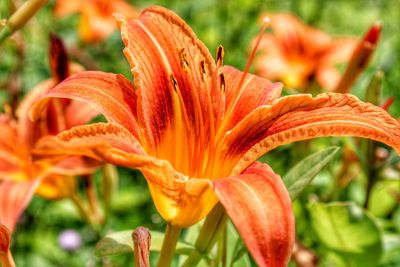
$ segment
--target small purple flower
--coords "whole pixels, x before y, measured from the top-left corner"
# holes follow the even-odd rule
[[[77,231],[70,229],[62,231],[58,238],[58,242],[60,247],[67,251],[72,251],[76,250],[81,246],[82,242],[80,234]]]

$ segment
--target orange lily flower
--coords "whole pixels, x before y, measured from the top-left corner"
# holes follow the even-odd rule
[[[85,103],[63,99],[64,100],[56,99],[51,102],[48,111],[42,114],[38,122],[34,123],[28,118],[28,111],[32,103],[58,83],[69,75],[70,70],[68,61],[61,41],[53,36],[51,44],[51,62],[53,74],[53,78],[42,82],[32,89],[19,105],[16,112],[18,121],[13,119],[8,115],[4,114],[0,114],[0,130],[4,137],[0,141],[0,180],[7,180],[20,181],[33,180],[46,174],[46,177],[37,189],[37,193],[44,197],[52,199],[61,198],[69,196],[75,192],[75,175],[92,173],[99,164],[91,160],[86,160],[80,157],[71,158],[54,165],[48,163],[44,164],[32,162],[32,149],[35,143],[43,136],[51,134],[53,135],[72,127],[86,123],[98,115],[98,112]],[[51,166],[51,173],[48,172]]]
[[[40,179],[22,182],[4,181],[0,181],[0,262],[4,267],[9,266],[15,266],[10,250],[11,236],[18,219],[29,203],[36,189],[40,182]]]
[[[315,80],[319,85],[326,89],[331,90],[335,88],[341,76],[338,70],[336,69],[335,64],[348,62],[356,45],[357,41],[355,38],[341,38],[333,39],[325,33],[315,28],[306,25],[293,15],[281,13],[269,15],[273,32],[264,34],[259,51],[260,55],[255,61],[255,72],[259,75],[268,79],[282,81],[287,87],[304,90],[309,86],[311,81]]]
[[[244,73],[230,66],[223,66],[223,47],[218,48],[216,64],[205,46],[200,42],[187,24],[174,13],[161,7],[152,7],[145,10],[137,20],[126,21],[121,15],[117,17],[125,47],[124,51],[132,69],[135,85],[121,75],[96,71],[81,72],[70,77],[49,91],[41,100],[34,104],[30,114],[33,119],[38,117],[52,98],[69,98],[90,103],[103,113],[109,122],[80,126],[51,137],[41,139],[33,152],[41,157],[83,155],[114,164],[141,170],[147,180],[157,210],[168,223],[177,227],[187,227],[200,221],[220,201],[235,224],[254,258],[260,266],[282,266],[289,261],[294,240],[294,220],[291,209],[291,200],[280,178],[268,165],[255,162],[260,156],[278,146],[297,141],[324,136],[352,135],[382,141],[400,151],[400,124],[381,108],[359,101],[355,96],[338,94],[323,94],[314,98],[309,95],[299,95],[280,97],[281,85],[250,74]]]
[[[56,15],[61,17],[75,13],[81,13],[79,31],[80,37],[84,42],[91,43],[99,42],[105,39],[115,31],[116,27],[115,21],[113,17],[113,13],[119,13],[124,15],[129,18],[136,18],[139,14],[137,10],[124,0],[57,0],[54,11]]]

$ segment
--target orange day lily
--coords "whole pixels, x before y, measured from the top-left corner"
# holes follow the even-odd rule
[[[80,38],[85,42],[90,43],[99,42],[105,39],[115,31],[116,27],[115,21],[112,15],[116,12],[124,15],[129,18],[136,18],[139,12],[124,0],[57,0],[54,11],[55,15],[62,17],[74,13],[80,13],[80,21],[79,30]]]
[[[37,179],[45,176],[45,178],[38,188],[37,193],[42,196],[47,198],[54,199],[68,197],[75,192],[75,180],[74,175],[93,173],[98,164],[92,160],[88,161],[80,157],[71,158],[61,162],[54,166],[48,163],[36,163],[32,161],[32,149],[36,142],[43,136],[56,134],[71,127],[83,124],[89,121],[99,114],[85,103],[63,99],[56,99],[51,102],[47,111],[43,113],[37,122],[32,122],[28,117],[28,111],[32,103],[58,83],[67,77],[72,69],[69,63],[62,44],[58,38],[52,36],[50,61],[53,74],[53,78],[42,82],[32,89],[21,102],[16,110],[17,120],[11,118],[11,115],[5,114],[0,114],[0,131],[2,135],[0,142],[0,180],[24,181]]]
[[[302,22],[296,17],[289,14],[281,13],[270,15],[273,33],[265,33],[260,43],[259,56],[255,61],[255,72],[259,75],[268,79],[282,81],[287,87],[298,89],[303,91],[310,86],[310,81],[315,81],[322,87],[328,90],[334,89],[338,82],[341,76],[339,72],[336,68],[335,64],[348,62],[357,43],[356,38],[339,38],[333,39],[325,33]]]
[[[294,222],[289,195],[279,176],[267,165],[255,161],[262,155],[278,146],[301,140],[324,136],[352,135],[381,141],[393,147],[400,153],[400,124],[382,109],[371,104],[362,102],[352,95],[340,94],[322,94],[314,98],[309,95],[280,96],[282,85],[223,65],[223,47],[218,48],[216,64],[203,43],[199,41],[188,25],[174,13],[161,7],[152,7],[145,10],[137,20],[126,21],[121,15],[117,17],[125,47],[124,52],[130,64],[134,79],[134,85],[122,75],[95,71],[83,72],[73,75],[52,89],[39,101],[34,104],[31,113],[32,118],[37,118],[52,98],[69,98],[89,103],[103,113],[109,122],[75,127],[56,136],[42,139],[36,147],[34,153],[42,157],[69,155],[83,155],[122,166],[139,169],[147,180],[156,208],[168,224],[178,227],[186,227],[201,221],[220,200],[233,221],[254,258],[260,266],[282,266],[289,261],[294,240]]]

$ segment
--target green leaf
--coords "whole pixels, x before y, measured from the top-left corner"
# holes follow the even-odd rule
[[[400,236],[397,234],[390,233],[386,233],[383,237],[384,251],[381,264],[383,266],[397,266],[400,261],[400,252],[399,254],[400,248]]]
[[[320,151],[312,154],[308,156],[302,160],[289,170],[283,178],[283,181],[290,194],[292,201],[296,199],[304,189],[317,175],[327,164],[333,157],[339,149],[338,147],[330,147]]]
[[[337,266],[354,266],[373,267],[377,266],[381,257],[383,249],[382,238],[379,228],[371,216],[359,207],[352,203],[312,203],[308,208],[310,212],[312,228],[321,244],[329,250],[328,257],[333,258],[332,256],[341,260],[336,261]]]
[[[397,204],[398,206],[397,196],[400,192],[399,193],[400,184],[400,180],[383,180],[375,183],[372,189],[368,207],[370,212],[375,216],[380,217],[385,217],[396,208]]]
[[[251,266],[251,262],[247,250],[235,228],[232,223],[228,220],[227,227],[227,252],[228,262],[230,262],[231,263],[227,266],[234,266],[249,267]]]
[[[129,253],[133,253],[133,242],[131,237],[132,231],[130,230],[125,231],[115,232],[107,235],[97,243],[95,250],[95,255],[99,257],[112,255],[116,255]],[[151,245],[150,250],[153,251],[158,252],[161,250],[162,242],[164,237],[164,233],[156,232],[151,230]],[[183,255],[188,255],[193,250],[193,246],[187,243],[183,242],[178,242],[175,253]]]

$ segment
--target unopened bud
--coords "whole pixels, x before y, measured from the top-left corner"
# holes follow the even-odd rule
[[[344,74],[336,87],[335,92],[340,93],[348,93],[351,87],[357,79],[360,74],[366,67],[372,55],[379,40],[380,35],[382,28],[382,22],[375,22],[371,27],[368,32],[364,35],[363,39],[359,42],[354,51],[348,64]]]
[[[143,227],[139,227],[134,230],[132,234],[132,238],[134,243],[134,248],[135,262],[136,266],[141,267],[150,267],[150,263],[149,259],[150,253],[150,249],[151,235],[148,229]]]

